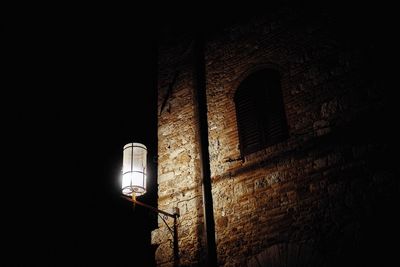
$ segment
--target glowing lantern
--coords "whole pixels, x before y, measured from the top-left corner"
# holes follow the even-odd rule
[[[138,143],[129,143],[124,146],[123,151],[122,181],[122,191],[123,195],[132,196],[133,193],[136,197],[142,195],[146,193],[146,173],[147,153],[147,149],[145,145]]]

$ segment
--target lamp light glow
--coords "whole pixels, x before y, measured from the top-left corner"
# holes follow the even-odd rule
[[[136,197],[142,195],[146,193],[146,177],[147,155],[147,150],[146,146],[140,143],[129,143],[124,146],[123,153],[122,179],[122,193],[127,196],[132,196],[133,193]]]
[[[179,265],[179,249],[178,245],[177,222],[178,218],[180,215],[178,207],[174,207],[174,214],[156,208],[137,200],[136,197],[146,193],[146,177],[147,155],[147,150],[146,146],[140,143],[129,143],[124,146],[123,151],[122,178],[122,197],[127,200],[133,203],[134,208],[136,204],[149,209],[155,213],[170,217],[174,219],[173,230],[161,216],[162,220],[166,225],[173,238],[174,267]]]

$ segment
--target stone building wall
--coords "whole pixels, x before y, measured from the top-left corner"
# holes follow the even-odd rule
[[[244,23],[231,25],[210,36],[206,43],[205,51],[209,133],[209,144],[218,262],[222,266],[297,266],[303,264],[307,266],[340,266],[346,261],[355,261],[365,247],[363,243],[377,213],[379,203],[392,203],[399,190],[398,183],[394,178],[397,170],[390,162],[387,143],[381,137],[380,132],[388,128],[383,121],[385,100],[370,45],[351,28],[343,28],[343,17],[325,10],[315,13],[300,9],[283,8],[268,16],[256,16]],[[193,100],[193,63],[191,55],[192,43],[189,38],[172,45],[160,49],[159,76],[159,128],[158,132],[159,166],[159,208],[179,207],[181,211],[179,230],[179,246],[182,265],[201,266],[203,259],[203,233],[201,187],[199,171],[196,119]],[[244,157],[240,153],[235,108],[233,96],[241,81],[253,72],[264,67],[272,67],[280,71],[283,99],[289,130],[289,139]],[[172,253],[164,224],[159,221],[159,229],[153,232],[153,242],[160,244],[156,254],[157,263],[171,262]],[[168,89],[175,72],[179,69],[179,74],[170,92]]]
[[[180,216],[178,221],[180,261],[180,265],[200,263],[203,244],[203,215],[201,186],[197,137],[197,121],[195,115],[193,88],[193,71],[191,61],[192,42],[186,40],[180,45],[167,50],[160,49],[160,55],[169,55],[159,59],[159,79],[158,110],[159,114],[158,129],[158,208],[171,212],[173,207],[178,207],[180,211]],[[159,266],[173,266],[172,236],[163,222],[159,217],[158,228],[152,234],[152,242],[159,245],[156,252],[156,261]],[[170,218],[167,223],[172,228],[173,222]]]

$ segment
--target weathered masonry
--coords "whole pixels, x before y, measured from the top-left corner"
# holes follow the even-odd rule
[[[392,155],[397,143],[390,145],[393,135],[387,123],[387,99],[385,86],[374,46],[353,26],[343,27],[350,19],[323,8],[316,14],[301,8],[281,7],[263,16],[257,16],[220,28],[206,36],[204,51],[209,145],[217,257],[219,266],[339,266],[375,262],[379,255],[384,255],[383,235],[398,234],[392,214],[397,206],[399,187],[397,176],[398,168]],[[195,93],[194,38],[188,34],[174,40],[165,41],[159,48],[158,89],[158,207],[163,210],[178,207],[181,213],[178,230],[179,246],[179,265],[184,266],[205,266],[205,244],[202,187],[199,158],[198,118]],[[152,232],[152,242],[159,245],[155,255],[158,266],[173,266],[173,253],[169,233],[163,222],[159,221],[159,228]]]

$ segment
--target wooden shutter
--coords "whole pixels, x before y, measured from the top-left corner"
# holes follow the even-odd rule
[[[287,126],[281,91],[279,77],[276,75],[271,75],[266,81],[264,92],[266,109],[266,115],[264,118],[264,134],[265,144],[268,145],[274,144],[281,141],[287,137]]]
[[[242,154],[246,155],[253,152],[257,151],[262,145],[262,133],[260,130],[261,126],[257,118],[257,114],[258,110],[254,100],[254,96],[250,92],[245,89],[247,88],[242,88],[243,90],[237,94],[236,101],[236,106],[238,126],[240,140],[240,145]]]
[[[276,70],[264,69],[253,74],[244,80],[237,90],[235,95],[235,99],[239,136],[240,146],[242,155],[246,155],[262,149],[268,146],[279,142],[287,138],[287,126],[285,113],[283,105],[279,74]]]

